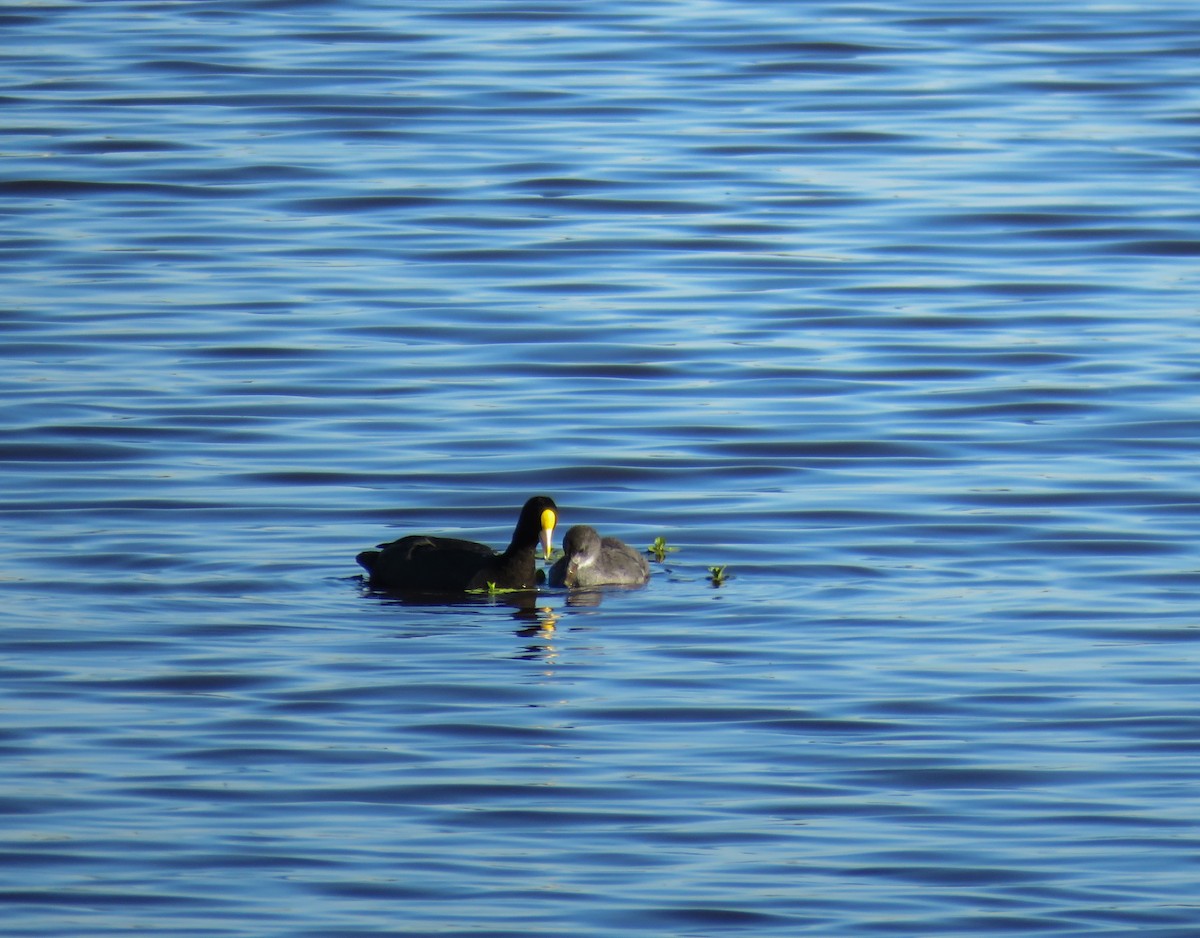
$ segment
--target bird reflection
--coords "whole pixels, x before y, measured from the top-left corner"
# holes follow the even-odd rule
[[[597,607],[601,604],[604,593],[599,589],[574,589],[569,592],[566,598],[566,605],[574,607]]]
[[[515,631],[516,635],[529,643],[519,652],[514,655],[515,658],[526,660],[540,660],[550,664],[558,657],[558,652],[553,642],[556,632],[558,617],[550,606],[538,607],[539,618],[536,624],[529,624]]]
[[[373,589],[364,583],[363,590],[365,595],[377,597],[386,605],[427,608],[438,607],[475,607],[488,606],[509,607],[513,618],[521,622],[540,623],[549,612],[547,607],[538,605],[539,593],[535,590],[506,591],[494,593],[476,593],[452,595],[420,594]]]

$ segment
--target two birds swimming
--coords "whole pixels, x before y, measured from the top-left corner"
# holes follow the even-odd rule
[[[382,590],[445,593],[490,589],[532,589],[538,585],[535,552],[540,545],[545,559],[549,559],[558,510],[552,498],[536,495],[524,504],[508,547],[500,554],[479,542],[438,536],[410,535],[360,553],[356,561],[368,571],[370,587]],[[549,569],[549,585],[571,588],[587,588],[605,585],[641,586],[650,578],[646,557],[615,538],[602,537],[591,527],[581,525],[569,528],[563,541],[564,555]]]

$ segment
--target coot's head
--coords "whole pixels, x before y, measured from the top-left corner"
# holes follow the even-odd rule
[[[553,532],[557,522],[558,510],[554,500],[547,496],[536,496],[529,499],[523,507],[514,533],[513,544],[520,547],[533,546],[540,543],[545,559],[551,558]]]
[[[569,588],[575,586],[579,568],[595,563],[601,552],[601,538],[594,528],[584,525],[577,525],[567,530],[563,543],[564,554],[568,563],[564,577],[564,585]]]

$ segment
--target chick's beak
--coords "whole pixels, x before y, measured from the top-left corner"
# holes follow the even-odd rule
[[[544,559],[549,560],[552,553],[552,540],[554,528],[556,524],[556,516],[553,510],[547,509],[542,512],[541,521],[540,541],[543,549]]]

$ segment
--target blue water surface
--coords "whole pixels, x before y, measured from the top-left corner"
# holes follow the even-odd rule
[[[1200,302],[1200,9],[1189,3],[904,3],[571,0],[62,2],[0,5],[0,283],[0,597],[0,910],[5,938],[120,935],[268,938],[379,936],[1193,936],[1200,932],[1200,620]],[[405,532],[439,532],[505,545],[522,501],[544,492],[561,506],[561,529],[583,522],[638,546],[668,540],[645,590],[416,602],[364,590],[353,555]]]

